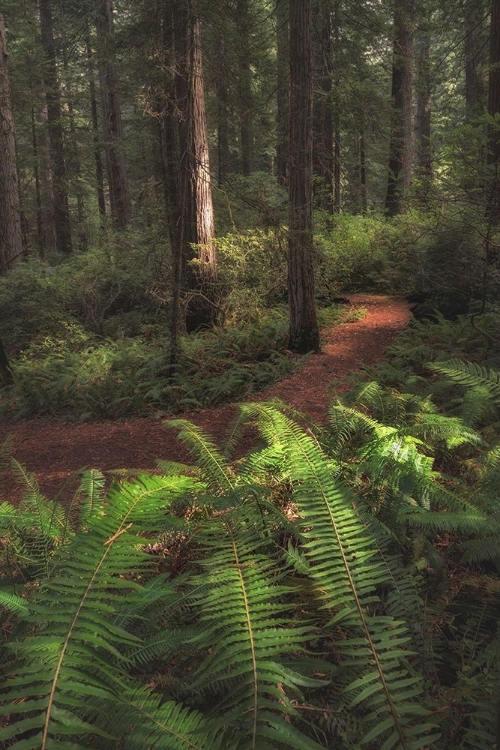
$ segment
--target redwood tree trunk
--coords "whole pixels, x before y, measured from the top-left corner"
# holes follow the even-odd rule
[[[418,51],[417,66],[418,70],[417,93],[416,124],[416,170],[418,176],[427,186],[433,175],[431,140],[432,93],[431,86],[430,51],[430,34],[428,26],[422,25],[418,45]],[[424,192],[427,192],[424,184],[423,186]]]
[[[289,344],[290,350],[302,353],[319,350],[319,334],[316,314],[313,255],[312,192],[312,84],[312,0],[290,0],[290,74],[291,88],[290,111],[290,152],[289,201],[290,207],[288,257],[288,286],[290,315]]]
[[[249,0],[236,0],[236,25],[238,34],[239,68],[238,85],[241,141],[242,175],[249,176],[254,169],[253,120],[253,103],[250,42],[250,23]]]
[[[289,133],[290,82],[289,59],[289,0],[277,0],[276,12],[277,34],[277,103],[276,126],[276,174],[278,182],[283,186],[287,185],[288,171],[288,155]]]
[[[403,200],[405,187],[409,184],[411,173],[412,117],[412,68],[414,0],[396,0],[394,16],[394,36],[392,78],[392,93],[393,107],[391,127],[388,184],[386,198],[386,211],[389,216],[398,215],[403,209]]]
[[[44,73],[47,107],[47,116],[52,177],[53,207],[53,213],[56,250],[62,253],[69,253],[72,249],[71,229],[68,196],[68,184],[62,123],[62,116],[59,81],[57,70],[53,26],[51,0],[39,0],[39,9],[42,47],[45,55]]]
[[[321,179],[317,199],[319,205],[327,211],[333,212],[334,170],[332,96],[332,37],[330,0],[315,0],[315,25],[316,33],[314,37],[314,89],[313,118],[314,137],[313,146],[313,173]]]
[[[218,67],[217,74],[216,88],[217,104],[217,137],[218,159],[218,186],[223,185],[227,177],[230,159],[229,152],[229,104],[226,66],[225,62],[226,54],[226,46],[225,31],[223,30],[219,38],[219,42],[220,58],[223,64]]]
[[[489,85],[488,108],[489,115],[497,121],[489,127],[489,143],[488,158],[489,176],[487,188],[487,216],[494,225],[500,224],[500,0],[491,0],[491,21],[489,67]],[[495,253],[498,259],[499,253]]]
[[[179,57],[177,103],[181,117],[180,136],[180,243],[182,254],[184,287],[187,293],[186,330],[191,332],[201,327],[213,325],[216,311],[215,293],[216,271],[216,260],[214,220],[211,186],[200,34],[200,21],[194,14],[191,0],[178,0],[176,19],[176,40]]]
[[[123,148],[123,132],[120,101],[116,71],[115,41],[113,15],[113,5],[112,0],[97,0],[96,26],[97,32],[99,71],[104,126],[106,158],[111,214],[116,228],[120,230],[125,228],[131,216],[131,209]]]
[[[466,116],[468,122],[472,121],[484,112],[485,98],[484,82],[482,71],[483,56],[481,54],[481,46],[479,25],[484,14],[484,8],[478,0],[465,0],[464,13],[464,27],[465,31],[464,42],[465,64],[465,94]]]
[[[23,250],[19,185],[16,158],[15,132],[11,101],[4,21],[0,13],[0,274],[4,273],[21,261]]]
[[[87,65],[89,81],[89,89],[94,157],[97,195],[99,214],[103,218],[106,214],[106,208],[104,186],[104,173],[101,152],[101,143],[99,127],[97,99],[94,75],[94,68],[90,32],[87,28],[86,37],[86,41]]]

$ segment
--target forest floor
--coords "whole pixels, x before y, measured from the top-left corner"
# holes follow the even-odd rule
[[[157,468],[156,459],[187,462],[187,452],[176,438],[176,433],[165,427],[165,419],[143,418],[117,422],[108,421],[79,424],[32,419],[17,424],[0,422],[0,443],[8,436],[12,437],[14,457],[35,475],[45,495],[54,499],[59,492],[64,496],[77,481],[78,473],[84,468],[97,468],[105,472],[125,468],[132,474]],[[408,303],[393,297],[355,294],[347,295],[354,306],[366,308],[366,315],[360,320],[322,331],[322,350],[320,354],[310,355],[294,375],[277,383],[249,399],[254,402],[278,399],[304,414],[315,423],[325,423],[328,405],[333,395],[341,393],[349,388],[346,378],[364,366],[373,365],[383,358],[384,350],[407,324],[410,316]],[[233,403],[182,414],[182,418],[194,422],[222,444],[237,411],[237,404]],[[13,500],[12,488],[4,485],[0,490],[0,500]],[[240,451],[251,448],[255,437],[250,432],[244,438]]]

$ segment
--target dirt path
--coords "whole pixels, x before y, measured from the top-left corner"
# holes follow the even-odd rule
[[[57,423],[36,419],[17,424],[0,422],[0,443],[10,434],[14,442],[13,454],[30,472],[34,472],[44,492],[53,498],[72,474],[83,468],[94,467],[105,471],[125,467],[129,469],[146,470],[155,468],[157,459],[186,461],[187,455],[177,441],[173,432],[165,429],[163,419],[135,419],[123,422],[100,422],[80,424]],[[348,295],[352,302],[367,309],[367,315],[360,321],[341,325],[323,333],[322,354],[311,356],[300,370],[291,377],[276,384],[252,399],[260,401],[277,397],[317,422],[324,421],[329,400],[332,381],[334,394],[345,390],[345,384],[337,382],[366,364],[370,365],[382,359],[385,349],[399,331],[407,324],[410,314],[406,302],[391,297]],[[218,440],[222,440],[238,408],[233,403],[216,408],[204,409],[181,415],[202,427]],[[10,499],[9,487],[4,487],[0,494],[0,501]]]

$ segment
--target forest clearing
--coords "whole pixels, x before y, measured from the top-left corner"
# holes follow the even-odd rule
[[[211,750],[494,750],[500,742],[500,0],[3,0],[0,9],[0,710],[0,749]]]

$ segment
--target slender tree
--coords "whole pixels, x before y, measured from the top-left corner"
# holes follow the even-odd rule
[[[103,218],[106,214],[106,207],[104,187],[104,172],[101,154],[101,142],[99,124],[98,109],[94,71],[94,65],[90,30],[87,26],[85,37],[85,41],[87,61],[87,69],[89,89],[90,109],[95,170],[97,195],[99,215]]]
[[[276,122],[276,174],[278,181],[281,185],[286,185],[288,174],[288,152],[290,116],[289,118],[290,95],[289,46],[289,0],[277,0],[276,9],[277,68],[277,99]]]
[[[239,73],[238,78],[238,89],[240,124],[242,171],[243,176],[249,176],[254,168],[254,148],[253,105],[250,35],[250,17],[249,0],[236,0],[236,23],[238,42]]]
[[[218,160],[218,182],[219,186],[223,185],[226,180],[229,169],[230,154],[229,147],[229,97],[227,77],[225,64],[223,64],[217,67],[216,82],[217,110],[217,138]],[[220,54],[220,59],[225,62],[227,50],[225,30],[218,34],[218,46]]]
[[[482,47],[484,46],[480,37],[481,33],[481,21],[484,16],[484,6],[481,0],[465,0],[464,7],[464,32],[465,74],[465,95],[466,117],[469,122],[474,120],[479,115],[484,113],[485,101],[485,90],[483,74],[483,60]]]
[[[487,216],[494,225],[500,224],[500,0],[491,0],[491,16],[490,37],[489,70],[488,112],[492,120],[489,129],[488,165],[489,169],[487,192]],[[500,253],[495,252],[497,262]]]
[[[12,109],[8,67],[7,66],[7,52],[5,30],[3,17],[0,13],[0,274],[4,273],[21,261],[23,250],[23,241],[21,223],[20,198],[16,154],[15,130]]]
[[[396,0],[394,14],[394,28],[392,78],[392,86],[391,90],[393,106],[390,141],[389,172],[385,205],[388,216],[392,216],[401,212],[403,208],[403,199],[405,188],[409,183],[411,172],[412,120],[412,85],[413,25],[414,0]]]
[[[313,86],[312,65],[312,0],[290,0],[290,79],[291,83],[290,116],[289,233],[288,256],[288,289],[290,314],[289,349],[301,353],[319,350],[319,334],[316,314],[313,253],[312,196],[312,155],[313,151],[312,136],[312,90]]]
[[[423,183],[424,191],[432,177],[433,173],[431,139],[432,91],[432,85],[430,59],[431,40],[429,24],[424,21],[420,26],[419,36],[417,42],[417,72],[416,95],[416,173]]]
[[[313,143],[313,172],[321,181],[318,185],[318,202],[325,210],[333,212],[333,204],[334,150],[332,92],[332,39],[331,6],[330,0],[315,0],[313,6],[315,14],[313,45],[314,78],[313,123],[314,134]]]
[[[176,0],[175,28],[178,62],[176,74],[177,84],[177,104],[181,119],[179,136],[180,148],[180,188],[179,192],[180,208],[180,246],[182,254],[182,277],[187,295],[186,318],[186,328],[189,333],[203,326],[213,325],[216,310],[215,285],[217,275],[214,220],[211,186],[210,169],[199,18],[195,15],[192,0]]]
[[[131,208],[123,147],[123,131],[120,99],[116,69],[115,38],[112,0],[97,0],[96,13],[97,45],[102,106],[105,141],[106,163],[111,213],[116,228],[120,230],[125,228],[131,216]]]
[[[45,58],[44,69],[44,78],[47,108],[47,117],[52,178],[53,208],[53,214],[56,248],[58,252],[69,253],[72,249],[71,228],[68,195],[68,179],[67,174],[59,78],[57,67],[51,0],[39,0],[39,12],[42,46]]]

